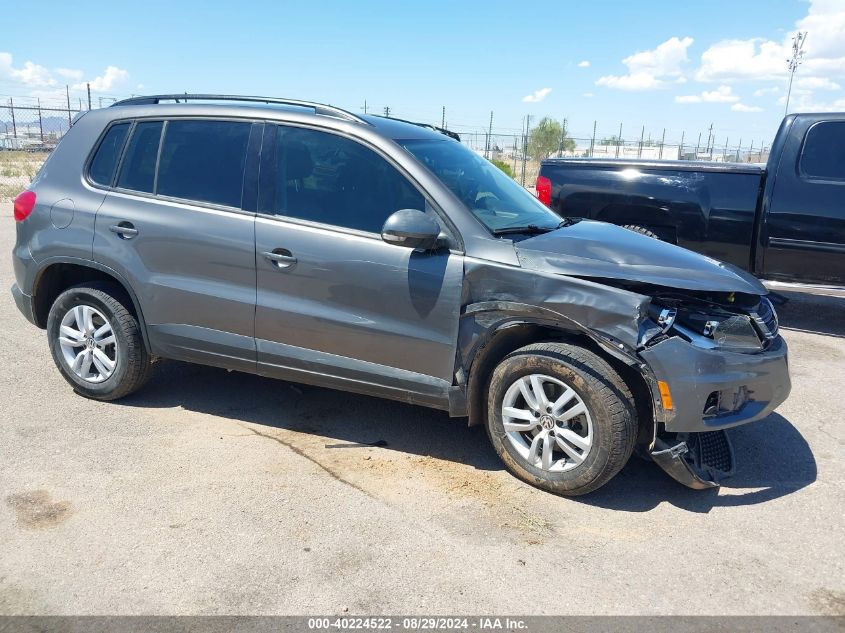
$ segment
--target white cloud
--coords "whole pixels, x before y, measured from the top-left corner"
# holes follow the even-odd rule
[[[64,68],[56,68],[55,70],[56,74],[68,80],[77,81],[81,80],[84,75],[83,70]]]
[[[26,90],[27,96],[45,98],[58,98],[64,96],[63,84],[67,81],[76,81],[71,87],[76,90],[86,90],[86,82],[82,80],[84,75],[83,71],[70,68],[56,68],[52,71],[45,67],[28,60],[20,67],[14,66],[12,54],[5,52],[0,52],[0,80],[16,83]],[[108,66],[101,76],[97,77],[90,81],[91,90],[97,92],[106,92],[112,89],[129,78],[129,74],[126,70],[113,66]],[[56,77],[60,77],[63,81],[59,82]]]
[[[741,40],[724,40],[716,43],[702,53],[700,66],[695,77],[701,81],[784,80],[788,73],[786,60],[791,56],[792,39],[796,31],[807,31],[808,35],[804,47],[806,52],[805,59],[799,70],[799,75],[818,78],[845,77],[845,37],[841,37],[845,29],[845,4],[839,0],[811,0],[808,14],[796,22],[795,29],[787,33],[781,41],[756,38]]]
[[[587,98],[591,98],[595,96],[594,95],[592,92],[584,92],[582,96]]]
[[[678,82],[683,81],[683,65],[689,61],[687,50],[693,42],[693,38],[687,37],[681,39],[673,37],[651,50],[638,52],[622,60],[624,65],[628,68],[628,73],[624,75],[607,75],[598,79],[595,84],[622,90],[647,90],[662,87],[671,81]]]
[[[762,112],[764,110],[760,107],[756,106],[749,106],[739,102],[735,103],[731,106],[731,110],[735,112],[750,113]]]
[[[551,88],[542,88],[532,93],[523,97],[522,101],[528,103],[538,103],[544,100],[545,98],[552,90]]]
[[[586,68],[590,67],[591,63],[587,60],[582,60],[576,65],[580,68]]]
[[[826,90],[833,91],[840,90],[842,87],[838,84],[825,77],[799,77],[795,80],[794,84],[796,88],[806,90]]]
[[[89,82],[80,82],[72,87],[76,89],[86,89],[88,83],[90,85],[90,89],[95,92],[106,92],[111,90],[115,84],[125,81],[129,78],[129,72],[114,66],[108,66],[102,75],[97,77]]]
[[[768,95],[774,95],[780,92],[780,86],[774,86],[767,88],[762,88],[754,91],[753,96],[758,97],[762,97]]]
[[[699,103],[705,102],[708,103],[731,103],[738,102],[740,97],[733,93],[732,88],[727,85],[720,85],[717,89],[710,91],[705,91],[698,95],[675,96],[675,102],[680,104]]]
[[[16,68],[13,65],[13,59],[11,54],[7,52],[0,52],[0,79],[4,79],[23,84],[25,86],[34,88],[51,86],[57,84],[49,70],[44,67],[27,60],[22,67]]]

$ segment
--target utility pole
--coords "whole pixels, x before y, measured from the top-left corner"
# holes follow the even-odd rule
[[[789,75],[788,93],[787,94],[784,116],[788,115],[793,79],[798,67],[803,61],[804,53],[803,46],[806,40],[807,32],[803,32],[799,31],[793,38],[792,55],[787,61],[788,65]]]
[[[710,160],[712,160],[712,148],[711,141],[713,125],[711,122],[708,133],[707,150],[710,156]]]
[[[645,133],[644,130],[644,125],[642,128],[641,137],[639,145],[638,159],[642,157],[642,152],[644,140]]]
[[[678,158],[683,160],[684,150],[684,145],[685,131],[682,131],[682,135],[680,145]]]
[[[365,98],[363,108],[364,115],[368,113],[368,108],[367,101]]]
[[[619,159],[620,147],[622,143],[622,128],[623,124],[621,123],[620,122],[618,137],[617,135],[616,152],[615,157]]]
[[[71,111],[69,92],[69,87],[66,83],[66,92],[68,121],[69,127],[70,127],[72,122]]]
[[[729,137],[726,137],[726,141],[725,146],[723,153],[723,162],[726,162],[728,149],[729,139]]]
[[[590,149],[590,158],[594,157],[594,152],[596,132],[597,122],[598,121],[594,120],[593,132],[592,133]]]
[[[387,118],[391,117],[390,116],[390,108],[389,106],[385,106],[384,109],[384,116]]]
[[[562,128],[559,145],[559,156],[562,157],[563,153],[564,142],[566,138],[567,134],[567,120],[568,119],[564,118],[562,124]]]
[[[660,145],[659,154],[659,158],[662,159],[663,157],[663,150],[665,142],[665,137],[666,129],[664,128],[663,130],[662,137]]]
[[[16,123],[13,99],[10,97],[9,99],[11,115],[13,135],[14,138],[17,138]]]
[[[740,136],[740,140],[739,143],[737,147],[735,163],[740,161],[740,155],[742,140]]]
[[[489,125],[487,135],[485,150],[485,158],[489,159],[489,154],[491,147],[492,124],[493,120],[493,111],[491,111],[490,116]]]
[[[700,149],[701,131],[699,134],[695,152],[695,158],[697,161]]]
[[[88,100],[88,109],[90,112],[91,108],[91,94],[90,83],[86,83]]]
[[[442,129],[446,129],[445,116],[445,104],[442,108],[441,127]]]
[[[39,97],[37,101],[38,109],[39,128],[40,132],[40,139],[42,146],[43,150],[44,138],[43,125],[41,108],[40,101]]]

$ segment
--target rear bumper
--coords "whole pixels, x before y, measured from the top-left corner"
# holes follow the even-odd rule
[[[766,351],[756,354],[747,354],[697,348],[678,337],[673,337],[640,353],[650,368],[656,381],[665,381],[669,387],[674,405],[673,409],[656,411],[655,420],[663,423],[668,432],[705,432],[728,428],[755,421],[768,415],[788,397],[791,387],[788,367],[786,342],[779,336]],[[705,415],[705,408],[713,409],[714,398],[717,403],[717,411]],[[659,394],[654,394],[656,404],[660,402]]]
[[[12,285],[11,290],[12,295],[19,310],[30,323],[36,324],[34,317],[33,305],[31,296],[23,293],[16,283]]]

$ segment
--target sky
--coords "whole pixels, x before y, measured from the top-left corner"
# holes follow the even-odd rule
[[[845,110],[845,0],[567,1],[429,0],[425,2],[372,1],[220,2],[171,1],[51,3],[44,0],[20,19],[25,28],[5,28],[0,39],[0,101],[39,97],[45,102],[64,97],[67,84],[74,102],[86,98],[85,83],[91,84],[93,104],[133,94],[200,92],[272,95],[326,102],[360,113],[366,101],[369,111],[380,113],[389,105],[392,116],[440,124],[444,105],[448,127],[464,132],[485,130],[492,110],[494,132],[519,132],[524,116],[566,119],[572,136],[590,137],[595,120],[598,137],[618,134],[620,122],[624,138],[639,137],[644,125],[647,135],[677,142],[683,133],[688,143],[712,125],[717,145],[729,139],[731,144],[770,143],[783,116],[791,38],[797,30],[808,31],[805,60],[796,74],[789,111]],[[0,12],[12,26],[18,1],[0,0]],[[38,29],[38,14],[50,15],[49,28]]]

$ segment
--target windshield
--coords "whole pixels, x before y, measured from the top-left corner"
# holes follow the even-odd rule
[[[557,228],[561,223],[561,218],[493,164],[459,143],[449,139],[413,139],[397,141],[447,186],[488,229],[495,233],[504,233],[511,229],[525,229],[529,231],[545,231]]]

